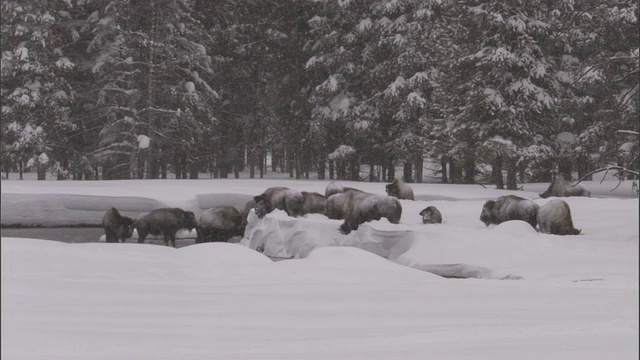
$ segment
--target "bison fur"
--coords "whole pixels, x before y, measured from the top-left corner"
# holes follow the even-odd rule
[[[422,220],[423,224],[427,224],[442,223],[442,215],[441,213],[436,207],[432,206],[428,206],[419,213],[422,217]]]
[[[235,236],[242,236],[246,225],[244,225],[241,213],[235,207],[227,205],[222,205],[206,210],[200,217],[197,229],[197,234],[196,243],[213,242],[225,242]]]
[[[414,193],[412,188],[407,184],[401,180],[397,179],[394,179],[393,183],[387,184],[385,188],[387,195],[395,197],[401,199],[414,200]]]
[[[325,190],[325,196],[327,199],[332,195],[340,193],[345,193],[349,191],[353,191],[362,192],[361,190],[350,187],[344,187],[333,180],[327,187]]]
[[[106,242],[110,243],[125,242],[126,239],[131,238],[134,227],[134,220],[126,216],[121,216],[116,208],[112,207],[104,213],[102,224],[105,232]]]
[[[538,209],[537,216],[537,221],[541,232],[544,233],[558,235],[580,235],[581,230],[574,228],[569,205],[565,201],[558,199],[554,199],[543,205]]]
[[[276,209],[284,210],[289,216],[296,217],[301,215],[303,210],[303,197],[300,192],[284,187],[273,187],[267,189],[263,194],[253,197],[256,204],[255,210],[256,214],[259,218],[263,218],[267,214]]]
[[[489,200],[484,205],[481,213],[480,220],[485,223],[486,227],[492,224],[499,224],[511,220],[522,220],[530,224],[535,230],[537,223],[537,214],[539,206],[531,200],[525,199],[514,195],[500,196],[497,200]]]
[[[190,211],[185,211],[179,208],[159,208],[151,211],[140,216],[135,220],[134,224],[138,234],[138,242],[143,244],[148,234],[164,236],[164,243],[168,246],[169,240],[174,248],[175,246],[175,237],[178,230],[183,229],[191,231],[197,227],[196,219],[194,213]]]
[[[573,186],[569,185],[564,179],[556,178],[549,186],[547,190],[539,195],[542,198],[546,198],[554,196],[557,197],[563,197],[582,196],[591,197],[591,192],[580,184]]]
[[[346,234],[358,229],[359,225],[369,221],[378,220],[384,217],[391,223],[398,224],[400,220],[402,212],[402,206],[397,198],[388,196],[352,191],[348,191],[346,201],[346,207],[344,223],[340,227],[340,232]]]
[[[326,204],[327,200],[326,197],[319,193],[315,192],[307,192],[303,191],[301,193],[303,197],[302,215],[313,213],[324,214],[326,213]]]

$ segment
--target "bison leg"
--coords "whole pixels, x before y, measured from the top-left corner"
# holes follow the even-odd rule
[[[144,243],[147,235],[149,234],[144,230],[142,230],[138,229],[138,243]]]
[[[108,230],[105,231],[106,242],[109,243],[117,243],[118,241],[117,237],[116,236],[112,231]]]

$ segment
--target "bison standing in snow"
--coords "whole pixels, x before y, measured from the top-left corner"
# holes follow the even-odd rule
[[[537,221],[541,232],[549,234],[562,235],[580,235],[581,230],[574,228],[569,205],[565,201],[558,199],[554,199],[539,207],[537,214]]]
[[[346,202],[348,195],[351,191],[343,193],[337,193],[332,195],[327,198],[326,205],[326,214],[329,219],[335,219],[340,220],[344,219],[345,214],[346,210]]]
[[[173,247],[175,247],[175,237],[178,230],[183,229],[191,231],[197,227],[196,219],[194,213],[190,211],[185,211],[179,208],[160,208],[141,215],[135,220],[134,225],[138,233],[138,242],[143,244],[148,234],[157,235],[163,234],[165,245],[168,246],[170,240]]]
[[[327,199],[331,196],[335,194],[341,193],[345,193],[349,191],[353,191],[362,192],[361,190],[349,187],[344,187],[333,180],[327,187],[325,190],[325,196]]]
[[[284,187],[273,187],[267,189],[263,194],[253,197],[256,204],[255,210],[256,214],[259,218],[263,218],[267,214],[276,209],[284,210],[288,215],[294,217],[302,215],[303,207],[303,197],[300,192]]]
[[[370,221],[379,220],[384,216],[390,223],[398,224],[400,220],[402,212],[402,207],[398,199],[394,197],[361,192],[349,191],[346,195],[345,207],[346,207],[344,223],[340,227],[340,233],[347,234],[358,229],[359,225]]]
[[[423,224],[434,223],[442,223],[442,216],[440,212],[436,207],[432,206],[428,206],[419,213],[422,217],[422,220]]]
[[[105,231],[106,242],[111,243],[116,243],[119,241],[123,242],[132,236],[134,225],[133,219],[121,215],[116,208],[112,207],[106,211],[103,218],[102,224]]]
[[[557,197],[562,197],[583,196],[590,197],[591,195],[590,191],[580,184],[574,186],[570,186],[564,179],[556,178],[549,186],[547,190],[539,195],[542,198],[546,198],[554,196]]]
[[[492,224],[499,224],[511,220],[522,220],[529,223],[535,230],[537,223],[537,214],[539,206],[531,200],[525,199],[514,195],[500,196],[497,200],[489,200],[484,205],[480,216],[480,220],[485,223],[486,227]]]
[[[222,205],[207,210],[201,215],[197,231],[196,243],[226,241],[235,236],[243,236],[245,228],[241,213],[235,207],[227,205]]]
[[[248,223],[248,216],[251,210],[251,209],[255,209],[256,205],[255,199],[251,199],[246,203],[244,208],[242,212],[241,211],[242,223],[245,227]]]
[[[390,196],[393,196],[399,199],[414,200],[414,194],[412,188],[403,181],[398,179],[394,179],[392,183],[386,185],[385,189],[387,194]]]
[[[304,191],[300,193],[303,195],[303,202],[302,215],[313,213],[324,214],[326,213],[326,204],[327,200],[325,196],[315,192],[306,192]]]

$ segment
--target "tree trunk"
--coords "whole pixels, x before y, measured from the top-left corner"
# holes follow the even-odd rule
[[[412,163],[409,161],[405,161],[403,164],[403,178],[404,182],[408,183],[412,183],[413,182],[412,173]]]
[[[370,163],[369,176],[369,180],[370,182],[374,182],[375,174],[375,166],[372,160]]]
[[[449,160],[449,178],[450,182],[454,184],[458,184],[462,183],[462,170],[460,166],[458,165],[457,161],[452,158],[450,159]]]
[[[325,176],[326,164],[325,160],[322,158],[318,161],[317,169],[318,175],[318,179],[321,180],[325,180]]]
[[[334,168],[334,162],[333,160],[329,160],[329,174],[330,180],[334,180],[335,179]]]
[[[422,183],[423,181],[423,159],[422,157],[418,157],[415,161],[416,183]]]
[[[464,183],[471,184],[475,183],[475,177],[476,173],[475,164],[475,158],[472,157],[468,155],[464,161]]]
[[[570,158],[560,158],[558,161],[558,174],[562,176],[564,180],[569,181],[573,180],[572,179],[572,162]]]
[[[38,166],[37,167],[37,180],[46,180],[46,170],[44,167]]]
[[[23,161],[24,160],[20,159],[19,164],[19,179],[22,180],[23,180]]]
[[[492,177],[496,185],[496,189],[504,190],[504,184],[502,172],[502,157],[499,156],[498,155],[494,161],[492,169]]]
[[[388,160],[387,175],[387,180],[388,182],[392,182],[394,180],[395,176],[395,168],[392,157]]]
[[[511,159],[507,161],[507,190],[517,190],[517,161]]]
[[[448,183],[448,175],[447,162],[447,158],[444,156],[442,156],[440,160],[441,169],[442,173],[442,183]]]

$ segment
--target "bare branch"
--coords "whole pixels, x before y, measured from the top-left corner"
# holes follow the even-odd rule
[[[577,185],[589,176],[599,172],[606,171],[607,173],[611,170],[617,170],[620,172],[625,173],[629,173],[638,176],[640,175],[637,171],[630,170],[627,168],[619,166],[608,166],[608,167],[596,169],[588,173],[571,185],[569,186],[573,187]],[[606,176],[606,174],[601,181],[600,183],[603,183],[602,182]]]
[[[616,133],[621,133],[635,135],[640,135],[640,133],[635,131],[629,130],[617,130]]]

